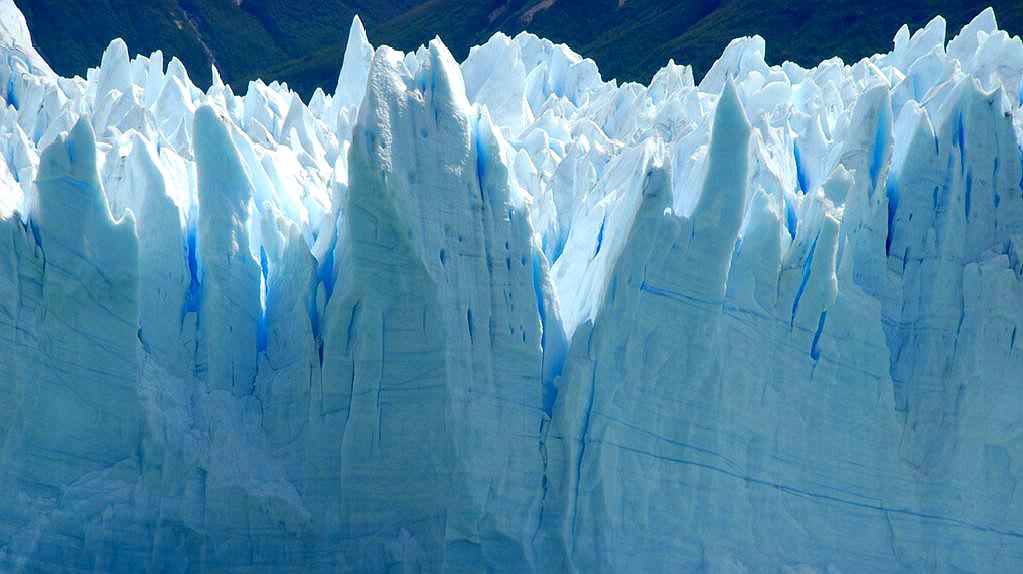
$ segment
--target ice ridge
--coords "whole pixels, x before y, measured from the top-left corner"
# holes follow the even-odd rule
[[[11,0],[0,4],[0,307],[0,572],[905,572],[1003,572],[1023,570],[1023,349],[1017,334],[1023,320],[1023,41],[1000,30],[987,9],[949,40],[940,16],[920,30],[899,29],[892,51],[848,64],[832,58],[813,68],[767,65],[762,37],[736,39],[698,85],[690,68],[670,62],[646,85],[603,80],[594,62],[532,34],[496,35],[457,63],[439,38],[409,54],[371,45],[356,17],[334,94],[318,90],[307,103],[281,83],[254,80],[240,96],[218,78],[201,91],[178,59],[136,55],[116,39],[85,77],[59,78],[35,51],[24,19]]]

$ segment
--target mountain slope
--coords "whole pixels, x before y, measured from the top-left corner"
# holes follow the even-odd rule
[[[1023,4],[1014,0],[976,1],[916,0],[889,3],[882,11],[868,4],[828,0],[806,4],[775,0],[596,0],[558,0],[542,2],[481,2],[466,7],[456,0],[433,0],[368,31],[373,43],[386,43],[408,50],[438,34],[448,42],[457,58],[465,54],[469,46],[483,42],[497,29],[513,35],[523,29],[554,41],[568,43],[576,51],[597,61],[605,77],[646,82],[670,57],[680,63],[692,65],[698,78],[706,71],[732,38],[759,33],[767,42],[769,63],[791,60],[809,67],[828,57],[838,56],[849,62],[890,49],[892,32],[905,22],[911,29],[920,28],[938,13],[946,19],[949,30],[958,30],[988,5],[994,8],[1001,28],[1012,34],[1023,34]]]
[[[938,0],[913,0],[895,3],[880,10],[861,4],[829,0],[806,5],[776,0],[684,0],[680,2],[661,0],[559,0],[551,2],[493,0],[469,3],[452,0],[429,0],[379,25],[367,25],[370,41],[410,51],[437,35],[443,39],[457,59],[464,58],[470,46],[480,44],[498,30],[513,35],[524,30],[572,46],[579,54],[596,60],[605,78],[645,82],[670,59],[693,66],[697,79],[706,72],[732,38],[759,33],[767,42],[767,62],[793,61],[809,67],[835,55],[849,62],[891,49],[892,32],[905,22],[914,31],[939,14],[946,18],[949,31],[961,28],[986,6],[993,6],[1001,28],[1012,34],[1023,34],[1023,4],[1014,0],[976,1]],[[286,62],[280,62],[251,76],[285,78],[306,95],[317,85],[330,90],[339,70],[343,44],[335,44]]]
[[[917,30],[938,13],[944,16],[950,30],[959,29],[986,6],[993,5],[1001,28],[1012,34],[1023,34],[1023,3],[1013,0],[911,0],[887,4],[883,10],[867,4],[828,0],[807,4],[770,0],[544,0],[486,0],[466,3],[459,0],[330,0],[318,3],[287,0],[66,0],[16,0],[27,18],[40,51],[61,74],[82,74],[114,37],[124,37],[132,52],[145,53],[158,49],[180,58],[199,85],[208,85],[211,55],[224,79],[243,92],[248,80],[260,77],[282,80],[308,98],[316,87],[333,90],[344,52],[344,36],[353,15],[360,14],[374,45],[386,44],[408,51],[440,35],[457,59],[463,59],[470,46],[482,43],[498,30],[513,35],[523,30],[572,46],[578,52],[597,61],[605,78],[645,82],[669,59],[692,66],[699,79],[733,37],[760,33],[767,41],[767,60],[774,64],[788,59],[809,67],[832,55],[849,62],[890,49],[892,32],[904,23]]]
[[[359,14],[368,25],[375,25],[406,11],[415,0],[327,0],[312,2],[280,0],[16,0],[26,18],[38,49],[58,73],[83,75],[89,65],[95,63],[110,41],[116,37],[124,37],[132,53],[148,54],[160,48],[168,59],[173,55],[183,61],[191,77],[200,85],[208,86],[211,80],[210,63],[215,62],[223,78],[243,89],[247,78],[254,72],[284,61],[289,61],[325,45],[335,45],[343,53],[343,41],[353,16]]]

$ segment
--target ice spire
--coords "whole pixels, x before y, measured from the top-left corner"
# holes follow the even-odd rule
[[[335,108],[357,106],[361,103],[366,91],[366,85],[373,57],[374,50],[368,39],[360,17],[356,14],[352,21],[345,50],[343,62],[334,94],[334,100]]]

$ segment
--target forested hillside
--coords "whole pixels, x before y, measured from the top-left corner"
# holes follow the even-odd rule
[[[1018,0],[971,1],[951,0],[914,0],[888,3],[880,10],[875,4],[827,0],[805,3],[776,0],[485,0],[473,3],[460,0],[320,0],[316,2],[282,0],[16,0],[28,19],[35,43],[54,68],[62,74],[84,74],[87,65],[95,63],[111,38],[122,36],[133,52],[148,53],[159,48],[183,61],[197,84],[210,82],[210,62],[215,63],[223,78],[240,91],[255,77],[283,80],[307,97],[318,86],[333,90],[342,57],[348,28],[353,15],[360,14],[372,42],[411,51],[438,34],[457,57],[464,57],[470,46],[481,43],[497,30],[512,34],[525,30],[568,44],[583,55],[596,60],[605,78],[646,82],[669,58],[692,66],[699,79],[731,38],[757,33],[766,39],[769,62],[789,60],[808,66],[835,54],[849,62],[890,48],[893,35],[903,22],[918,28],[939,13],[946,18],[949,30],[957,30],[986,6],[993,5],[1001,28],[1013,34],[1023,33],[1023,3]]]

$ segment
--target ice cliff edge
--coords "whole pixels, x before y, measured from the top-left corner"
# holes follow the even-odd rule
[[[669,62],[647,86],[603,80],[593,62],[532,34],[496,35],[458,64],[439,39],[410,54],[371,45],[356,18],[336,90],[304,102],[283,84],[252,81],[243,97],[219,80],[200,91],[176,58],[134,56],[116,39],[85,78],[58,78],[32,47],[27,26],[11,0],[0,0],[0,86],[5,86],[0,130],[0,572],[708,572],[1015,571],[1023,564],[1023,299],[1023,42],[999,30],[989,9],[949,40],[941,17],[916,32],[900,29],[891,52],[848,64],[833,58],[812,69],[765,64],[763,38],[737,38],[698,85],[689,68]]]

